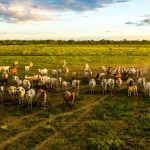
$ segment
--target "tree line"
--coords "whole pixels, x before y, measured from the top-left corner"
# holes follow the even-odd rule
[[[89,44],[91,44],[96,45],[101,44],[105,45],[103,44],[119,44],[117,45],[126,44],[140,44],[138,45],[146,44],[150,44],[150,41],[146,40],[132,40],[132,41],[124,39],[124,40],[117,41],[111,40],[107,40],[104,39],[96,41],[94,40],[85,40],[81,41],[77,40],[79,41],[75,40],[0,40],[0,45],[34,45],[38,44],[36,45],[41,44],[86,44],[84,45]]]

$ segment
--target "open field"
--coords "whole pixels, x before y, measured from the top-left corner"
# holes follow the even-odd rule
[[[143,93],[139,93],[139,96],[127,97],[127,90],[125,83],[121,90],[112,94],[102,95],[102,93],[99,84],[96,88],[96,93],[91,96],[89,87],[86,82],[81,82],[81,90],[76,102],[72,108],[62,105],[62,92],[58,92],[49,90],[48,99],[46,107],[46,110],[42,110],[34,105],[32,110],[28,110],[26,104],[18,105],[20,104],[13,104],[6,102],[0,105],[0,150],[28,150],[32,149],[39,150],[97,150],[115,149],[123,150],[121,149],[136,150],[149,150],[150,148],[150,100],[144,97]],[[150,74],[149,70],[150,66],[150,45],[68,45],[29,45],[22,46],[17,45],[11,46],[0,46],[0,66],[9,65],[15,60],[19,61],[18,75],[22,80],[25,75],[24,66],[27,65],[27,61],[32,61],[34,65],[27,75],[32,75],[37,74],[37,68],[49,68],[49,76],[51,76],[51,69],[62,68],[62,62],[63,58],[67,61],[67,65],[70,69],[70,71],[79,71],[82,73],[84,68],[84,64],[88,63],[94,73],[99,72],[99,67],[103,65],[115,67],[118,66],[129,66],[133,65],[138,68],[142,67],[145,71],[146,80],[150,81]],[[70,74],[69,77],[64,77],[62,78],[71,81]]]

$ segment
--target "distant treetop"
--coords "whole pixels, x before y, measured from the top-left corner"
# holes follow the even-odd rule
[[[111,40],[107,40],[103,39],[101,40],[96,41],[92,40],[85,40],[81,41],[73,40],[0,40],[0,45],[34,45],[38,44],[36,45],[41,44],[67,44],[71,45],[72,44],[91,44],[95,45],[102,44],[120,44],[118,45],[125,44],[150,44],[150,41],[146,40],[140,40],[142,41],[136,40],[130,41],[125,39],[123,40],[117,41]]]

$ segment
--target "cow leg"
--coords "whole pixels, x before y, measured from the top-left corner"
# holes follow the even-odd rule
[[[27,106],[29,110],[29,104],[30,106],[29,101]]]

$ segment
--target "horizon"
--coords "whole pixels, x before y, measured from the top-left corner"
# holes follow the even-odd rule
[[[125,39],[130,40],[150,40],[150,1],[144,0],[141,3],[141,0],[108,0],[104,1],[94,0],[79,0],[46,0],[42,1],[38,0],[28,0],[24,2],[20,2],[19,0],[0,0],[0,40],[46,40],[50,39],[55,40],[98,40],[102,39],[115,40],[117,41]]]
[[[66,41],[64,42],[72,41],[72,40],[76,42],[80,41],[80,42],[84,41],[82,42],[87,41],[91,41],[98,42],[103,40],[108,41],[106,40],[110,41],[119,42],[119,41],[124,42],[126,40],[130,42],[135,41],[139,42],[146,41],[150,42],[150,40],[146,39],[132,39],[134,40],[130,39],[130,40],[125,38],[119,39],[118,40],[110,39],[103,38],[94,40],[92,39],[52,39],[48,38],[50,39],[0,39],[0,41],[57,41],[55,42],[60,41]]]

